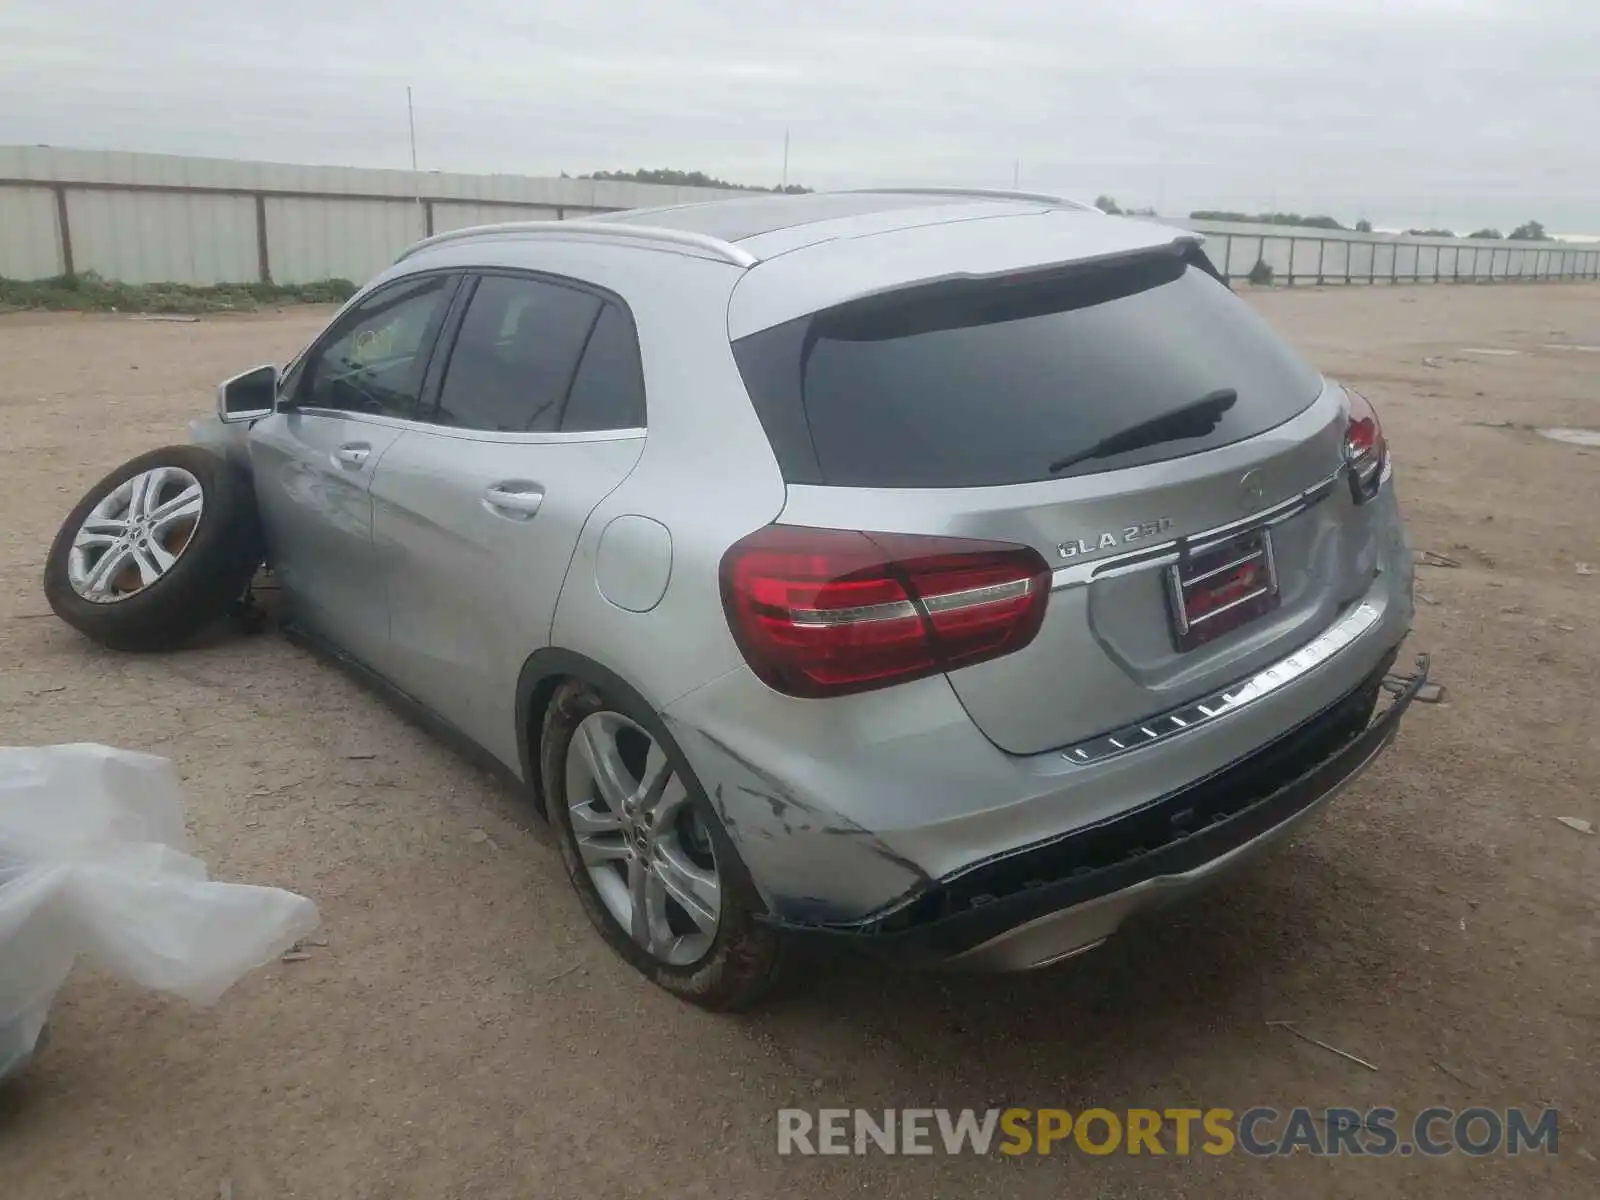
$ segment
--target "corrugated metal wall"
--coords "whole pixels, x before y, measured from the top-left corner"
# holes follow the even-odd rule
[[[271,278],[278,283],[303,283],[334,277],[362,283],[394,260],[405,247],[424,237],[424,212],[416,202],[268,197],[265,201],[266,231]]]
[[[433,206],[433,221],[435,234],[470,226],[514,221],[559,219],[563,212],[555,207],[518,206],[514,207],[490,206],[472,203],[436,202]]]
[[[257,281],[264,265],[277,283],[296,283],[335,278],[363,282],[424,235],[476,224],[576,217],[599,211],[662,205],[742,193],[607,181],[395,171],[0,145],[0,275],[22,279],[51,278],[69,268],[127,282],[221,283]],[[66,201],[68,237],[62,240],[57,195]]]
[[[0,275],[23,279],[45,278],[71,270],[132,282],[240,283],[269,277],[283,284],[342,277],[362,283],[430,229],[434,232],[505,221],[580,217],[593,212],[664,205],[747,193],[609,181],[409,172],[0,145]],[[1286,227],[1177,220],[1165,222],[1205,234],[1213,261],[1232,278],[1245,278],[1258,261],[1266,261],[1280,282],[1332,282],[1380,280],[1600,277],[1600,247],[1398,237]],[[64,232],[58,215],[63,205],[68,216]]]
[[[93,270],[106,278],[135,283],[170,282],[201,284],[246,281],[257,277],[255,203],[250,197],[193,193],[130,192],[68,190],[67,207],[75,270]]]
[[[55,195],[50,189],[35,187],[0,187],[0,276],[21,279],[47,278],[60,274],[63,269],[59,249],[60,244]]]
[[[504,202],[557,207],[613,209],[653,206],[741,193],[626,182],[502,175],[483,175],[324,166],[31,146],[0,146],[0,180],[111,186],[181,188],[370,196],[395,198]]]

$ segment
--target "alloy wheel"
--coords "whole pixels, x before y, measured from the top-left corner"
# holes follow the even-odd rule
[[[204,512],[204,494],[197,477],[180,467],[164,466],[150,469],[125,480],[97,503],[76,532],[68,560],[68,579],[75,593],[93,603],[113,603],[142,592],[169,573],[188,548]]]
[[[715,853],[706,825],[662,747],[638,724],[616,712],[602,711],[586,717],[575,731],[566,758],[566,795],[569,819],[578,854],[605,907],[625,932],[654,959],[675,966],[691,966],[711,951],[722,910],[722,886]]]

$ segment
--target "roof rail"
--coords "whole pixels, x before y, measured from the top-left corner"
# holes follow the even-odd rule
[[[513,222],[464,227],[431,236],[410,246],[394,261],[399,262],[423,250],[453,241],[486,236],[513,235],[556,236],[585,236],[616,240],[644,242],[698,252],[744,269],[752,267],[759,261],[755,256],[731,243],[702,233],[644,225],[574,219],[570,220]]]
[[[863,194],[904,194],[938,196],[969,197],[975,199],[1011,200],[1042,203],[1085,211],[1100,212],[1095,206],[1050,194],[997,189],[961,187],[877,187],[851,190]]]

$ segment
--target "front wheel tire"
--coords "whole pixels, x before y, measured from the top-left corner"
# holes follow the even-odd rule
[[[693,774],[652,713],[642,712],[579,680],[561,685],[547,711],[541,742],[541,771],[548,812],[567,872],[591,922],[618,954],[664,989],[703,1008],[726,1011],[749,1006],[774,985],[780,957],[779,934],[756,920],[749,886],[730,842]]]

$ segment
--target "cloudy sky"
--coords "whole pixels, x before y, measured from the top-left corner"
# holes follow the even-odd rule
[[[1183,212],[1196,207],[1330,212],[1348,223],[1364,215],[1382,227],[1441,223],[1459,229],[1539,218],[1554,232],[1600,232],[1600,4],[1593,0],[915,0],[392,0],[363,5],[320,0],[4,0],[0,5],[0,141],[369,166],[409,165],[405,88],[414,87],[418,149],[423,169],[540,174],[657,166],[702,170],[741,182],[778,182],[786,127],[791,133],[790,180],[818,187],[935,182],[1028,187]]]

